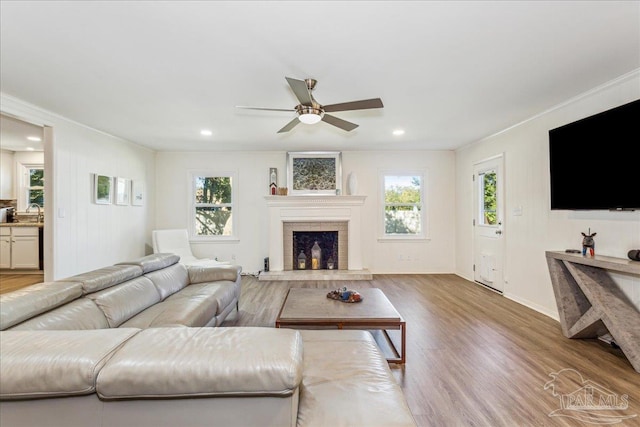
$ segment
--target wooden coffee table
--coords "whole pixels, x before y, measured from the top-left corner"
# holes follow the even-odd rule
[[[326,297],[330,289],[306,288],[292,288],[288,292],[275,323],[276,328],[286,327],[301,329],[315,329],[326,328],[378,330],[382,331],[387,346],[394,355],[386,359],[390,363],[405,364],[405,359],[406,323],[381,290],[376,288],[369,288],[358,290],[362,297],[362,301],[357,303],[346,303]],[[387,330],[400,330],[400,350],[399,352],[389,336]]]

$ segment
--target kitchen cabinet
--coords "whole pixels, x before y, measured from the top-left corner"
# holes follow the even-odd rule
[[[40,263],[39,227],[0,227],[0,268],[21,269],[40,269]]]
[[[11,268],[11,229],[8,227],[0,227],[0,269],[7,269]]]

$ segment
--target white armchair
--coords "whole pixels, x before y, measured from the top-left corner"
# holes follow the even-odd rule
[[[162,230],[152,230],[152,241],[154,253],[174,253],[180,257],[180,262],[186,265],[213,266],[223,266],[231,264],[227,262],[221,262],[213,259],[203,258],[196,258],[192,253],[188,237],[188,233],[186,229],[166,229]]]

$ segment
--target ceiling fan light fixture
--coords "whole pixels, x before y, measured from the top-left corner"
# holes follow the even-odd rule
[[[322,118],[321,116],[315,113],[306,113],[298,115],[299,121],[305,124],[314,124],[319,122]]]
[[[305,124],[313,124],[317,123],[322,120],[323,114],[324,116],[324,111],[320,108],[312,106],[297,105],[296,110],[299,116],[298,117],[299,121]]]

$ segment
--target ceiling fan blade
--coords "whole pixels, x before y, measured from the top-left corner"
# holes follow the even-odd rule
[[[312,106],[312,99],[306,82],[302,80],[292,79],[294,78],[285,77],[291,88],[298,99],[302,105],[308,106]]]
[[[293,109],[283,109],[271,108],[261,107],[241,106],[236,106],[236,108],[245,109],[259,110],[268,111],[277,111],[290,112],[294,112],[297,110]]]
[[[375,98],[373,99],[355,101],[336,104],[327,105],[323,106],[324,112],[333,112],[353,110],[357,110],[379,108],[383,108],[383,104],[381,98]]]
[[[287,132],[294,128],[299,122],[299,119],[296,117],[286,125],[277,132],[278,133],[282,133]]]
[[[346,131],[351,131],[359,126],[359,125],[352,123],[328,114],[324,114],[322,121],[340,128]]]

